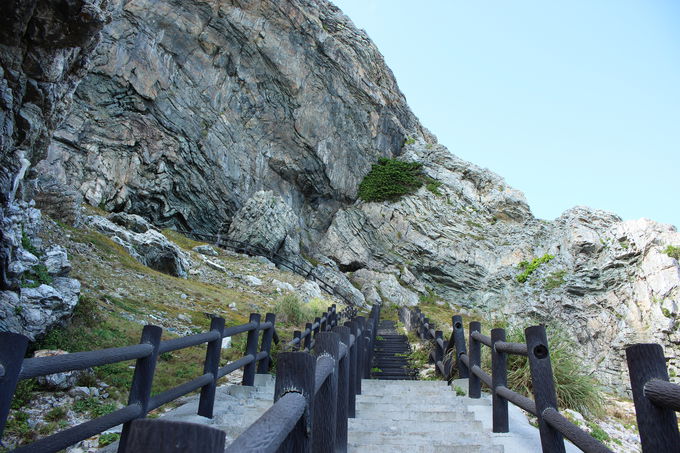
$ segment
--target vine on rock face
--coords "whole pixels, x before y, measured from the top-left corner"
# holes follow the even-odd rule
[[[431,192],[438,194],[441,183],[423,174],[422,169],[422,164],[417,162],[406,162],[395,159],[381,158],[373,165],[371,171],[367,174],[357,190],[359,198],[368,202],[391,201],[397,200],[403,196],[412,194],[425,184]]]
[[[543,264],[548,262],[554,259],[554,255],[546,254],[538,258],[534,258],[531,262],[525,261],[520,262],[518,267],[524,271],[516,276],[516,281],[520,283],[526,282],[529,276],[537,269]]]

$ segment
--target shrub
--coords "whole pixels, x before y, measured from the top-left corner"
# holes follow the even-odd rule
[[[427,178],[426,185],[426,189],[435,195],[439,196],[443,195],[439,188],[442,184],[441,182],[436,180],[432,178]]]
[[[598,416],[602,414],[603,408],[603,400],[596,380],[591,376],[585,373],[582,361],[575,355],[576,345],[564,330],[557,327],[549,325],[547,331],[550,353],[550,357],[559,407],[572,409],[583,413],[587,413]],[[527,396],[532,396],[531,375],[527,357],[515,355],[508,355],[508,384],[511,389]],[[521,329],[513,329],[508,332],[508,342],[525,343],[524,333]]]
[[[664,251],[664,253],[673,258],[680,261],[680,246],[676,246],[668,245]]]
[[[279,322],[287,323],[297,325],[310,321],[314,317],[311,309],[295,295],[285,295],[276,303],[275,310]]]
[[[518,267],[524,271],[516,276],[516,281],[520,283],[526,282],[529,276],[543,264],[548,262],[554,259],[554,255],[546,254],[541,257],[535,258],[530,262],[526,261],[523,261],[519,263]]]
[[[415,138],[410,137],[406,137],[404,141],[404,145],[410,145],[415,143],[416,142]]]
[[[39,251],[37,249],[32,243],[30,238],[22,228],[21,246],[26,250],[37,257],[41,255]]]
[[[422,172],[422,164],[415,162],[405,162],[394,159],[380,158],[377,163],[372,166],[371,170],[365,177],[358,189],[358,197],[367,202],[378,201],[394,201],[405,195],[413,194],[424,184],[429,184],[433,190],[437,190],[438,186],[436,181],[426,176]]]

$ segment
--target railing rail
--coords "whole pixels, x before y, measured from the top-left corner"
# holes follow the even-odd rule
[[[469,342],[466,346],[462,317],[458,315],[452,317],[453,330],[449,342],[442,341],[442,331],[434,331],[432,324],[418,308],[409,313],[412,328],[425,340],[433,340],[434,347],[430,354],[431,360],[435,363],[438,374],[448,379],[456,367],[461,378],[468,377],[468,397],[480,399],[482,383],[492,391],[493,433],[509,433],[508,401],[538,417],[542,450],[546,453],[565,453],[564,436],[587,453],[611,453],[610,449],[563,416],[558,412],[547,338],[544,326],[533,326],[525,329],[526,344],[507,342],[504,329],[492,329],[490,337],[481,333],[481,323],[474,321],[469,324]],[[507,388],[507,354],[527,356],[530,366],[534,401]],[[489,347],[491,351],[491,375],[481,368],[481,346]],[[660,385],[655,380],[648,380],[642,388],[653,388],[668,396],[667,382]],[[659,449],[644,451],[676,451]]]
[[[241,241],[226,238],[220,235],[216,235],[180,230],[174,230],[184,235],[207,241],[214,244],[218,247],[231,250],[236,252],[266,257],[275,264],[285,267],[293,272],[317,283],[319,287],[329,294],[342,299],[346,306],[341,315],[349,319],[353,318],[357,313],[357,308],[351,299],[321,277],[315,271],[315,266],[302,266],[279,252],[272,252],[262,247]]]
[[[358,317],[342,326],[333,326],[333,321],[325,323],[320,319],[308,325],[304,334],[298,331],[294,333],[294,339],[287,344],[294,351],[279,353],[278,360],[274,405],[249,427],[226,449],[226,453],[270,452],[347,452],[347,419],[355,416],[355,395],[361,392],[361,378],[370,376],[370,363],[379,315],[379,307],[374,305],[368,318]],[[302,340],[313,336],[313,342],[306,342],[301,346]],[[323,325],[327,326],[324,331],[317,331]]]
[[[185,337],[161,341],[162,328],[148,325],[144,327],[139,345],[92,351],[70,353],[58,356],[23,359],[28,345],[28,337],[6,332],[0,333],[0,422],[0,438],[5,427],[15,389],[19,381],[45,375],[83,369],[131,360],[136,360],[135,368],[127,406],[112,413],[94,419],[44,438],[15,450],[17,452],[55,452],[120,424],[124,423],[118,451],[124,452],[132,420],[145,417],[148,412],[195,390],[201,389],[197,415],[212,418],[216,386],[219,379],[240,368],[244,368],[242,385],[253,385],[257,364],[260,372],[266,373],[269,369],[271,345],[275,338],[275,314],[267,313],[265,322],[260,322],[260,314],[251,314],[249,322],[241,325],[225,328],[224,318],[214,317],[209,331]],[[151,397],[151,389],[158,357],[161,353],[178,350],[207,343],[203,375]],[[246,332],[248,339],[244,356],[219,368],[222,339]],[[330,307],[326,319],[335,318],[335,307]],[[261,333],[262,343],[258,345]]]

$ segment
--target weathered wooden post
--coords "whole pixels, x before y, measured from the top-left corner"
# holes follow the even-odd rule
[[[219,429],[205,425],[194,423],[166,420],[139,419],[132,422],[126,448],[128,453],[145,453],[154,451],[166,453],[202,452],[207,453],[223,453],[225,448],[225,432]]]
[[[443,374],[437,365],[438,362],[443,362],[444,352],[437,340],[441,340],[443,345],[443,332],[439,330],[435,332],[435,355],[434,359],[435,365],[435,373],[440,376]]]
[[[257,373],[261,374],[265,374],[269,372],[271,360],[271,348],[275,327],[275,323],[276,315],[273,313],[267,313],[265,317],[265,323],[271,323],[271,326],[264,330],[261,345],[260,352],[267,352],[267,356],[260,360],[257,370]]]
[[[300,350],[301,342],[301,331],[297,331],[296,329],[293,334],[294,339],[296,339],[297,337],[298,341],[293,345],[293,351],[298,351]]]
[[[349,385],[350,377],[349,373],[351,357],[350,342],[350,328],[342,326],[335,326],[332,331],[340,336],[340,350],[341,356],[344,348],[344,356],[339,360],[338,377],[337,409],[336,422],[336,452],[347,452],[348,430],[349,398]]]
[[[305,331],[307,331],[310,333],[305,337],[304,341],[304,345],[303,349],[306,351],[310,351],[311,347],[311,343],[313,331],[312,326],[313,328],[313,323],[306,323],[305,327]]]
[[[469,356],[469,364],[470,370],[468,382],[469,386],[468,395],[471,398],[481,398],[481,380],[472,372],[473,366],[481,366],[481,344],[477,340],[473,338],[473,332],[477,332],[481,333],[481,323],[473,320],[469,325],[469,342],[470,348],[468,358]]]
[[[327,329],[328,322],[330,314],[330,309],[329,307],[325,313],[324,312],[321,318],[319,318],[319,331],[324,333]]]
[[[149,344],[153,346],[153,350],[149,356],[137,359],[134,372],[128,401],[128,405],[138,404],[141,408],[141,414],[139,418],[144,418],[147,414],[154,374],[157,361],[162,330],[159,326],[147,325],[143,327],[140,344]],[[125,453],[130,427],[130,422],[126,422],[123,426],[119,443],[118,453]]]
[[[366,321],[363,316],[357,316],[355,319],[358,328],[357,345],[357,368],[358,373],[357,384],[357,394],[361,394],[362,387],[361,385],[361,381],[364,377],[366,366],[366,342],[365,335]]]
[[[492,407],[493,433],[509,433],[508,406],[508,401],[496,393],[496,388],[500,386],[507,387],[507,354],[496,350],[496,342],[505,342],[506,338],[505,330],[501,328],[496,328],[491,331],[492,384],[492,390],[493,394],[492,399],[493,405]]]
[[[318,390],[316,394],[313,416],[314,418],[313,451],[318,452],[331,452],[335,451],[337,422],[338,372],[338,364],[340,335],[330,332],[320,332],[316,339],[314,351],[317,358],[317,372],[316,383]],[[330,373],[321,386],[318,388],[318,381],[324,366],[322,361],[328,358],[332,359]]]
[[[331,305],[332,309],[332,320],[331,327],[339,326],[338,325],[338,318],[337,307],[336,303]]]
[[[353,343],[350,349],[349,377],[349,389],[348,412],[348,416],[353,419],[356,415],[356,394],[360,392],[360,383],[357,378],[358,372],[358,346],[357,348],[358,340],[358,328],[356,322],[352,321],[347,321],[344,325],[350,329],[350,339]]]
[[[24,357],[28,344],[28,338],[22,335],[3,331],[0,335],[0,439],[1,439],[10,409],[13,397],[18,381],[19,374],[21,370]]]
[[[220,359],[225,322],[224,318],[216,317],[211,320],[210,331],[218,333],[219,337],[207,344],[206,352],[206,356],[204,364],[204,374],[211,373],[213,378],[212,381],[201,388],[198,410],[198,415],[209,418],[213,418],[213,411]]]
[[[245,355],[250,355],[255,359],[257,355],[257,351],[259,335],[259,327],[261,315],[256,313],[251,313],[250,315],[249,322],[255,324],[254,328],[248,332]],[[252,362],[244,366],[243,372],[242,385],[247,386],[253,386],[255,377],[256,365],[256,360],[253,360]]]
[[[283,452],[289,452],[312,453],[313,419],[315,383],[316,358],[307,352],[283,352],[278,355],[277,364],[277,374],[275,384],[275,402],[288,393],[298,393],[303,395],[307,402],[307,409],[281,446],[278,451]]]
[[[459,373],[459,378],[469,378],[469,368],[464,364],[460,358],[461,356],[466,354],[465,333],[461,315],[454,315],[452,318],[453,331],[452,336],[456,353],[456,358],[455,362]]]
[[[418,319],[419,331],[419,336],[422,340],[426,339],[426,329],[424,325],[426,321],[425,315],[422,313],[420,313],[419,320]]]
[[[313,325],[316,326],[313,330],[313,337],[315,340],[320,331],[321,319],[320,317],[316,317],[314,320],[314,321]]]
[[[659,406],[653,403],[645,393],[645,385],[651,380],[655,379],[668,382],[669,378],[662,347],[657,344],[637,344],[626,348],[626,353],[636,414],[642,449],[644,453],[661,452],[680,452],[680,435],[678,429],[677,417],[673,409]]]
[[[564,453],[565,449],[563,437],[561,433],[549,425],[543,418],[542,414],[548,407],[557,410],[557,400],[554,385],[547,338],[544,326],[533,326],[525,329],[525,335],[535,403],[543,452],[548,453]]]

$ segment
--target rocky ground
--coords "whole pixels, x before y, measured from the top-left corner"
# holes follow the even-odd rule
[[[172,276],[141,264],[121,245],[92,227],[71,228],[43,216],[39,236],[35,242],[45,248],[58,243],[67,251],[71,269],[70,276],[82,282],[79,302],[68,327],[54,329],[31,346],[31,352],[41,348],[71,352],[132,344],[139,341],[141,326],[148,323],[163,327],[165,339],[208,330],[211,315],[224,316],[229,326],[246,322],[250,312],[263,314],[276,310],[277,303],[287,296],[294,296],[318,314],[334,302],[342,309],[341,303],[321,291],[316,284],[289,272],[280,270],[264,258],[245,256],[193,241],[170,231],[159,233],[178,249],[186,266],[185,277]],[[118,408],[126,402],[133,363],[100,367],[89,373],[60,377],[57,383],[25,381],[19,388],[3,441],[5,448],[39,438]],[[161,391],[199,375],[205,349],[197,347],[172,353],[160,358],[153,392]],[[115,438],[115,430],[81,443],[68,451],[91,451]],[[223,345],[223,362],[240,357],[245,342],[238,336]],[[282,340],[291,337],[295,324],[279,318],[278,329]],[[240,372],[225,377],[225,383],[239,381]]]

